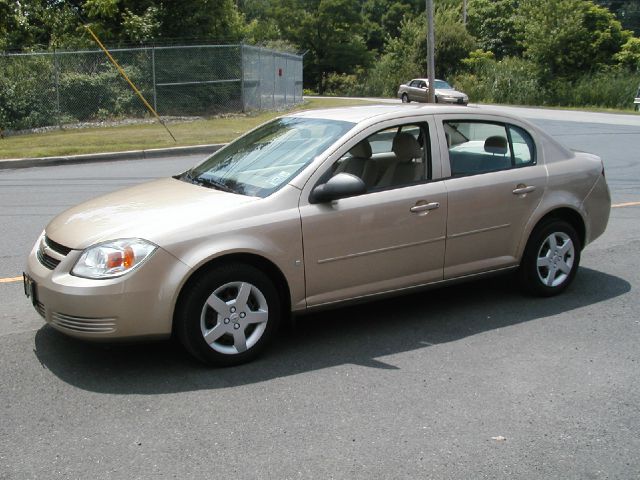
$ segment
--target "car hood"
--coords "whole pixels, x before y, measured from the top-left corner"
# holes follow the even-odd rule
[[[72,249],[82,249],[100,242],[122,238],[142,238],[161,245],[163,236],[178,229],[186,229],[203,221],[204,214],[209,222],[220,221],[228,217],[229,213],[248,203],[256,201],[260,198],[233,194],[203,187],[171,178],[167,178],[146,183],[118,191],[90,200],[63,212],[52,220],[46,228],[46,233],[53,241]]]

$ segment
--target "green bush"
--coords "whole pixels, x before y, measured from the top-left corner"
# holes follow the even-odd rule
[[[363,83],[359,80],[359,76],[355,74],[346,74],[330,73],[325,80],[325,93],[328,95],[362,96],[366,95]]]
[[[488,56],[483,57],[476,54],[476,58],[472,57],[465,63],[471,66],[472,73],[462,74],[454,78],[454,82],[458,88],[468,94],[472,102],[499,103],[529,105],[543,104],[548,103],[548,93],[540,83],[538,73],[534,64],[521,58],[507,57],[502,60],[498,61]]]
[[[497,62],[492,57],[475,53],[464,62],[470,72],[459,74],[454,80],[457,87],[469,95],[471,102],[525,105],[539,105],[631,109],[633,105],[633,98],[640,82],[640,74],[631,73],[621,68],[611,68],[594,73],[587,73],[575,80],[559,79],[546,83],[541,80],[543,75],[532,62],[521,58],[509,57]]]
[[[55,116],[56,106],[56,96],[53,78],[53,63],[50,57],[0,56],[0,106],[0,130],[16,130],[32,128],[50,124],[49,119]]]
[[[144,109],[139,99],[119,73],[110,64],[105,64],[102,71],[91,73],[65,72],[60,77],[60,92],[61,114],[82,121],[101,119],[108,117],[120,117],[125,115],[142,113]],[[125,71],[134,84],[139,84],[138,80],[141,76],[138,68],[130,66],[126,66]]]
[[[625,109],[633,109],[633,99],[640,84],[640,74],[631,74],[624,71],[613,70],[583,76],[574,83],[556,87],[555,104],[581,107],[586,106]]]

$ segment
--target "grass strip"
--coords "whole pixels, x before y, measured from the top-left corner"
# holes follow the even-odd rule
[[[40,133],[8,136],[0,139],[0,159],[23,158],[33,158],[107,152],[113,152],[205,144],[226,143],[252,128],[271,119],[289,112],[310,109],[360,105],[371,105],[370,101],[362,100],[326,99],[308,99],[302,104],[286,111],[242,114],[206,119],[169,123],[169,127],[179,142],[174,143],[162,126],[156,123],[150,124],[131,124],[118,126],[79,128],[56,130]]]

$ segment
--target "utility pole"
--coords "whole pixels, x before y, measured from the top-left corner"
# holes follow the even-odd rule
[[[427,55],[428,80],[429,84],[428,99],[428,103],[435,103],[435,42],[434,19],[434,6],[433,4],[434,0],[426,0],[427,20],[427,28],[428,32],[427,37],[427,44],[428,48]]]
[[[466,27],[467,21],[467,0],[463,0],[463,25],[465,25]]]

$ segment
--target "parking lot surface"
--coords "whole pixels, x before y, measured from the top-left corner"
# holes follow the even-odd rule
[[[228,369],[208,369],[195,362],[173,342],[127,345],[97,345],[71,340],[46,326],[24,297],[18,280],[26,255],[45,224],[61,210],[101,193],[184,170],[200,157],[174,158],[0,171],[0,479],[49,478],[212,478],[461,479],[494,478],[623,479],[640,478],[640,306],[637,291],[640,279],[640,124],[634,116],[601,115],[587,118],[550,111],[522,112],[570,147],[602,155],[614,206],[606,234],[584,250],[576,282],[562,297],[543,299],[522,296],[510,275],[302,317],[293,330],[285,330],[265,356],[251,364]]]

